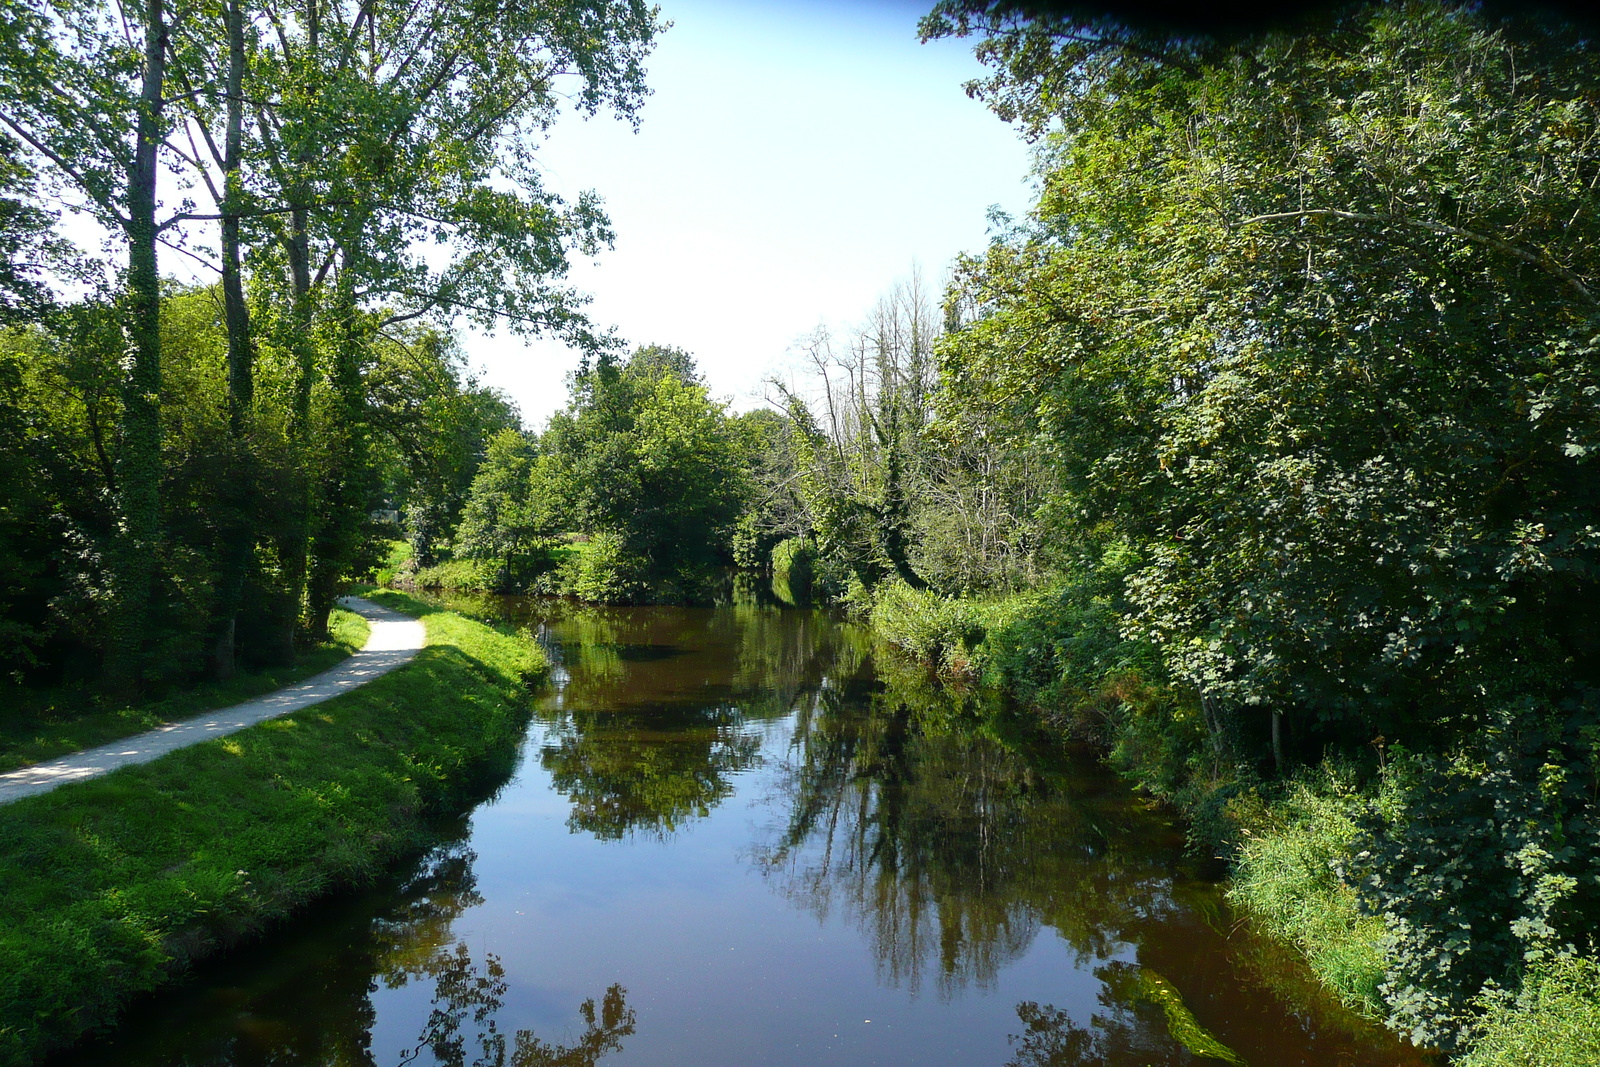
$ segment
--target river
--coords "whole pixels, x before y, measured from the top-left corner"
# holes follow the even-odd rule
[[[874,655],[866,633],[819,612],[783,609],[746,597],[732,607],[599,609],[552,601],[473,597],[452,604],[523,626],[558,661],[552,683],[537,695],[515,775],[468,813],[440,827],[440,845],[368,891],[339,899],[135,1007],[125,1025],[53,1063],[203,1067],[338,1065],[741,1067],[745,1065],[950,1065],[954,1067],[1133,1067],[1212,1063],[1400,1067],[1425,1061],[1326,1002],[1291,960],[1236,925],[1209,866],[1185,859],[1182,832],[1083,753],[1068,751],[1029,719],[975,693],[950,693]]]

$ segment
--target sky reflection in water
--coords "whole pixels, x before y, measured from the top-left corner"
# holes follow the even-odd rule
[[[392,884],[337,903],[149,1004],[119,1033],[62,1061],[228,1067],[276,1064],[582,1067],[591,1065],[906,1064],[1014,1067],[1223,1063],[1394,1066],[1422,1061],[1322,1003],[1271,950],[1231,927],[1214,886],[1181,860],[1181,837],[1088,759],[1063,753],[1023,718],[875,665],[863,633],[819,615],[745,603],[728,609],[582,609],[564,604],[483,600],[469,606],[527,624],[562,660],[554,686],[538,699],[518,774]]]

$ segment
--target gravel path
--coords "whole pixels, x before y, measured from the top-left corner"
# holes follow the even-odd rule
[[[50,761],[0,775],[0,804],[48,791],[60,785],[97,776],[124,766],[147,762],[176,749],[226,735],[327,700],[358,687],[409,661],[425,643],[425,625],[420,621],[357,597],[344,597],[339,604],[365,617],[370,623],[370,636],[364,647],[337,666],[307,680],[253,700]]]

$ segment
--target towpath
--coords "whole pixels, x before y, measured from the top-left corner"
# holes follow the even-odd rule
[[[361,598],[344,597],[339,604],[367,618],[371,633],[363,648],[333,668],[304,681],[252,700],[83,751],[0,775],[0,804],[51,790],[63,784],[91,778],[124,766],[147,762],[180,748],[233,733],[255,724],[315,705],[354,689],[406,663],[425,645],[425,624]]]

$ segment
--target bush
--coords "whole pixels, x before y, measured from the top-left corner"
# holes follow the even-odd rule
[[[771,556],[773,578],[772,585],[774,594],[785,603],[796,606],[808,603],[812,597],[817,555],[814,544],[807,538],[788,538],[774,546]]]
[[[1449,756],[1400,756],[1391,771],[1390,799],[1363,818],[1354,861],[1364,908],[1384,919],[1388,930],[1389,967],[1382,990],[1390,1009],[1388,1024],[1418,1042],[1454,1049],[1470,1036],[1484,997],[1515,986],[1523,972],[1551,957],[1574,954],[1590,937],[1600,916],[1600,896],[1579,886],[1593,887],[1600,876],[1600,831],[1593,788],[1596,778],[1590,729],[1570,728],[1567,737],[1545,732],[1530,709],[1506,709],[1463,749]]]
[[[649,564],[647,560],[628,552],[622,538],[613,532],[597,533],[563,561],[557,573],[557,582],[562,592],[590,602],[621,604],[638,602],[647,596]]]
[[[417,569],[411,577],[413,584],[419,589],[473,592],[485,592],[502,591],[503,569],[498,561],[479,559],[460,559],[441,562],[434,565]]]
[[[1540,962],[1530,970],[1515,1001],[1500,997],[1489,1006],[1478,1039],[1459,1067],[1600,1067],[1600,961],[1590,957],[1560,957]]]
[[[870,613],[872,628],[877,635],[919,661],[953,674],[966,674],[972,672],[974,651],[986,636],[986,610],[990,605],[975,601],[945,598],[930,592],[915,590],[896,579],[882,584],[874,591]]]

